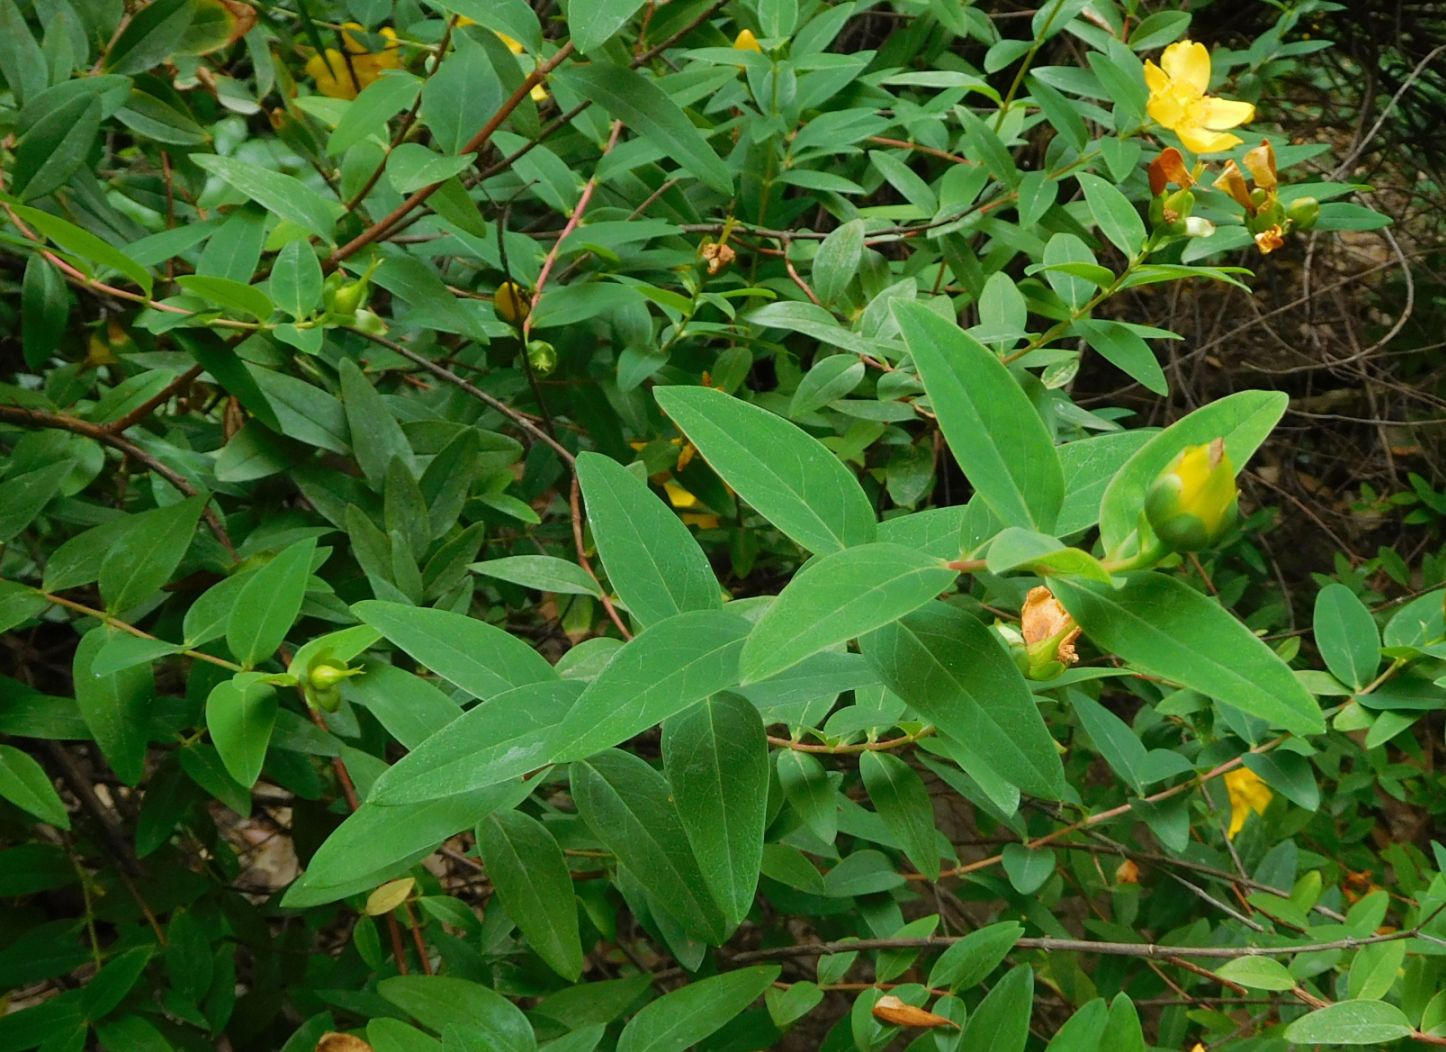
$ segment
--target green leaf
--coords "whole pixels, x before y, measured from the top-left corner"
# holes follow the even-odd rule
[[[876,530],[874,510],[855,477],[827,448],[794,425],[767,411],[707,387],[656,387],[654,397],[719,475],[746,501],[775,526],[807,550],[821,554],[872,541]]]
[[[483,621],[447,611],[410,607],[403,604],[373,600],[355,604],[354,613],[423,665],[475,697],[484,699],[522,686],[556,680],[557,674],[544,658],[524,642]]]
[[[644,1007],[629,1022],[618,1039],[617,1052],[686,1052],[738,1016],[770,987],[781,972],[776,964],[735,970],[692,983],[668,993]]]
[[[218,683],[208,694],[205,708],[207,729],[227,772],[241,786],[248,788],[254,785],[259,776],[277,716],[278,703],[273,686],[262,682],[239,683],[234,679]]]
[[[571,790],[579,814],[601,842],[648,892],[650,905],[671,915],[690,936],[714,944],[721,943],[729,927],[709,893],[673,803],[666,780],[643,759],[617,750],[610,750],[571,764]]]
[[[1030,965],[1019,965],[1004,976],[989,992],[970,1016],[959,1046],[972,1052],[1023,1052],[1028,1041],[1033,999],[1034,975]]]
[[[1206,694],[1298,735],[1324,733],[1325,723],[1317,703],[1282,660],[1229,612],[1179,579],[1151,572],[1132,575],[1122,590],[1061,579],[1052,581],[1053,592],[1094,643],[1142,670]]]
[[[790,402],[789,416],[796,418],[813,412],[851,392],[864,378],[865,370],[862,361],[852,355],[840,354],[820,358],[800,382]]]
[[[101,625],[90,630],[81,640],[75,651],[73,662],[74,694],[82,716],[105,757],[120,780],[131,787],[138,783],[143,772],[150,707],[154,694],[154,683],[150,666],[141,665],[108,675],[98,676],[91,670],[94,660],[116,630]]]
[[[931,880],[937,880],[940,870],[938,836],[935,825],[932,801],[918,774],[899,758],[875,751],[866,751],[860,759],[860,771],[866,788],[878,814],[900,841],[905,853],[916,868]]]
[[[359,367],[351,358],[343,358],[338,367],[342,401],[350,434],[351,448],[364,475],[373,486],[380,488],[384,483],[393,459],[400,458],[410,467],[412,459],[411,449],[401,428],[392,415],[385,402]]]
[[[333,239],[335,225],[333,217],[336,206],[295,178],[248,162],[211,154],[194,154],[191,159],[199,166],[222,180],[269,211],[290,220],[328,243]]]
[[[610,583],[637,622],[646,626],[687,610],[715,609],[721,606],[720,589],[706,555],[680,519],[635,475],[612,459],[597,453],[581,453],[575,465],[593,537]]]
[[[422,80],[403,71],[391,70],[365,87],[347,107],[327,141],[326,152],[335,157],[341,156],[352,146],[372,135],[387,141],[387,120],[412,106],[421,90]]]
[[[248,669],[270,657],[282,643],[300,611],[305,595],[316,545],[316,538],[307,538],[289,546],[253,574],[238,594],[226,630],[227,645],[238,662]]]
[[[102,121],[102,102],[95,94],[78,94],[65,99],[38,120],[16,143],[12,180],[8,189],[22,201],[40,198],[63,186],[86,162],[97,139]]]
[[[0,634],[6,633],[45,610],[51,602],[34,589],[12,581],[0,580]]]
[[[1101,563],[1087,552],[1077,548],[1068,547],[1054,537],[1015,527],[1007,527],[998,534],[988,548],[987,567],[990,572],[1000,575],[1023,568],[1040,575],[1065,574],[1108,583],[1112,576]]]
[[[854,219],[837,227],[821,242],[813,261],[814,291],[824,305],[831,304],[840,299],[858,273],[863,250],[866,225],[863,219]],[[796,415],[796,408],[791,412]]]
[[[1099,1042],[1108,1023],[1108,1008],[1103,998],[1094,998],[1077,1010],[1056,1033],[1045,1052],[1096,1052],[1100,1047]]]
[[[697,610],[677,614],[650,627],[619,648],[593,682],[588,685],[560,731],[554,762],[581,759],[624,741],[689,708],[710,695],[737,684],[739,657],[751,627],[746,620],[728,610]]]
[[[579,565],[556,557],[540,555],[524,555],[507,557],[471,563],[468,568],[477,573],[545,592],[598,596],[602,594],[595,580]]]
[[[1117,368],[1149,390],[1160,395],[1168,395],[1168,383],[1153,351],[1143,338],[1122,323],[1095,319],[1076,319],[1071,326],[1072,330],[1082,336],[1089,346]]]
[[[223,277],[200,275],[183,275],[176,279],[178,284],[189,293],[220,307],[225,311],[235,314],[249,315],[260,321],[269,319],[275,308],[266,292],[243,282]]]
[[[180,44],[196,15],[198,6],[193,0],[154,0],[123,25],[122,30],[109,48],[104,59],[104,68],[115,74],[133,74],[143,72],[165,60]]]
[[[1291,1023],[1286,1029],[1284,1037],[1287,1041],[1303,1045],[1381,1045],[1408,1036],[1413,1030],[1406,1016],[1395,1006],[1381,1001],[1347,1000],[1313,1011]]]
[[[446,155],[461,154],[504,99],[506,94],[497,69],[485,46],[466,32],[454,34],[454,51],[426,81],[422,88],[420,114],[423,122],[432,131],[434,144]]]
[[[733,182],[729,166],[717,154],[692,122],[656,82],[629,69],[598,61],[590,64],[565,66],[565,80],[580,97],[590,99],[611,116],[618,119],[661,151],[664,156],[674,159],[706,186],[726,196],[733,195]]]
[[[75,468],[75,461],[64,460],[9,478],[0,483],[0,544],[8,543],[21,533],[59,492],[66,479]]]
[[[984,980],[1005,958],[1023,933],[1023,926],[1014,920],[991,924],[971,932],[952,945],[938,958],[929,974],[928,985],[933,988],[947,987],[951,992],[970,989]]]
[[[1066,485],[1065,499],[1056,524],[1057,536],[1066,537],[1086,529],[1098,522],[1101,496],[1112,478],[1123,464],[1151,438],[1154,432],[1147,428],[1101,435],[1068,443],[1057,448]]]
[[[781,787],[788,803],[814,834],[830,845],[838,834],[838,794],[819,760],[806,752],[786,748],[778,753],[776,767]]]
[[[535,1052],[537,1046],[532,1027],[522,1010],[501,994],[478,983],[462,979],[432,975],[388,977],[377,984],[377,993],[438,1033],[451,1024],[485,1039],[487,1048],[495,1052]]]
[[[0,744],[0,796],[21,809],[65,831],[70,828],[69,816],[50,779],[41,765],[27,754],[12,746]]]
[[[978,495],[1003,523],[1051,533],[1063,499],[1063,476],[1050,434],[1021,386],[993,353],[946,318],[917,303],[896,303],[892,309],[951,450]]]
[[[1294,989],[1298,982],[1282,963],[1270,957],[1258,956],[1248,956],[1230,960],[1216,970],[1216,974],[1223,979],[1251,989],[1274,991],[1284,991]]]
[[[1000,776],[1027,793],[1047,799],[1060,799],[1066,784],[1060,756],[1023,676],[994,634],[972,615],[942,603],[933,603],[862,639],[862,651],[888,687],[960,747],[983,758]]]
[[[480,821],[477,830],[478,847],[488,875],[507,914],[518,926],[530,946],[549,966],[570,981],[577,981],[582,972],[583,956],[571,876],[562,852],[552,835],[540,821],[514,810],[497,811]]]
[[[32,229],[44,235],[65,253],[96,263],[113,270],[136,283],[149,298],[152,291],[152,278],[146,269],[133,261],[118,249],[87,231],[55,215],[26,206],[14,206],[15,213]]]
[[[1106,553],[1115,550],[1136,529],[1147,492],[1157,477],[1187,446],[1207,444],[1217,438],[1224,438],[1228,455],[1237,470],[1241,470],[1282,416],[1290,400],[1284,392],[1241,391],[1201,407],[1154,436],[1125,463],[1108,485],[1101,500],[1100,513],[1101,542]]]
[[[110,640],[97,655],[92,665],[92,672],[97,675],[107,675],[178,652],[185,648],[164,640],[140,637],[120,632]]]
[[[662,749],[665,772],[688,840],[715,900],[722,906],[730,927],[742,923],[752,905],[761,868],[769,779],[768,743],[757,708],[736,695],[724,692],[669,719],[663,726]]]
[[[958,573],[933,556],[885,542],[860,545],[818,558],[788,584],[758,622],[743,649],[741,667],[744,683],[753,683],[789,668],[813,654],[887,625],[925,604],[954,583]]]
[[[40,369],[58,348],[70,316],[72,301],[64,280],[55,266],[38,253],[30,256],[26,264],[21,290],[21,340],[26,365],[34,369]]]
[[[1358,689],[1373,681],[1380,662],[1380,635],[1374,619],[1369,610],[1351,590],[1343,584],[1331,583],[1318,593],[1314,609],[1313,627],[1316,644],[1327,667],[1336,678]]]
[[[285,245],[277,255],[270,276],[270,295],[278,307],[295,319],[308,317],[322,305],[323,277],[320,263],[315,252],[309,243],[303,240],[296,240]]]
[[[28,102],[46,89],[49,83],[49,72],[45,55],[35,40],[18,4],[13,0],[0,0],[0,75],[15,97],[17,104]]]
[[[520,778],[555,761],[560,724],[581,693],[583,684],[554,678],[505,691],[476,706],[425,739],[377,780],[370,798],[380,804],[415,803],[484,788]]]
[[[1135,206],[1116,186],[1097,175],[1082,172],[1075,175],[1084,193],[1087,205],[1101,233],[1128,259],[1132,259],[1142,251],[1146,238],[1146,228]]]
[[[1396,984],[1404,962],[1407,948],[1405,940],[1395,940],[1365,946],[1356,951],[1348,972],[1347,989],[1350,998],[1364,1000],[1378,1000],[1385,997]]]
[[[580,54],[590,54],[615,35],[643,4],[643,0],[573,0],[567,5],[568,25],[572,40]]]
[[[389,734],[408,749],[413,749],[461,715],[461,709],[457,702],[430,683],[393,665],[377,663],[366,666],[366,673],[347,682],[346,692],[350,699],[368,709],[382,724]]]
[[[113,544],[101,563],[99,574],[99,589],[109,612],[124,611],[149,598],[168,582],[187,551],[198,520],[208,500],[207,495],[199,494],[175,504],[131,515],[126,530]]]

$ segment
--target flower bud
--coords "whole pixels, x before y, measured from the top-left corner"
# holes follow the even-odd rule
[[[498,317],[505,322],[515,327],[520,326],[530,311],[530,299],[523,288],[515,282],[505,281],[497,289],[494,298],[494,309]]]
[[[763,52],[761,46],[755,35],[751,30],[744,28],[737,36],[732,46],[735,50],[750,51],[757,53]]]
[[[1320,214],[1320,203],[1313,197],[1302,197],[1292,202],[1287,210],[1287,215],[1290,221],[1298,230],[1309,230],[1315,226]]]
[[[309,705],[331,712],[337,710],[342,699],[341,685],[344,680],[362,673],[362,668],[348,668],[342,663],[328,657],[321,657],[312,662],[308,668],[302,684],[304,696]]]
[[[1209,444],[1187,447],[1153,483],[1146,497],[1144,510],[1147,521],[1161,541],[1177,551],[1200,551],[1214,543],[1233,525],[1238,513],[1237,493],[1234,468],[1226,452],[1223,439],[1217,438]]]
[[[1215,233],[1216,228],[1214,224],[1201,217],[1191,216],[1185,220],[1185,227],[1184,234],[1188,237],[1208,237]]]
[[[324,288],[324,301],[329,313],[343,317],[351,317],[364,304],[367,292],[367,284],[365,280],[347,282],[342,274],[338,271],[329,278]]]
[[[540,376],[548,376],[555,370],[558,359],[556,351],[552,344],[541,340],[531,340],[527,348],[527,357],[529,365]]]
[[[357,330],[372,335],[386,335],[388,328],[386,322],[378,315],[367,309],[363,308],[357,310],[354,315],[353,324]]]

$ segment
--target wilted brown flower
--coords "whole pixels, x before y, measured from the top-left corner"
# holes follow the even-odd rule
[[[911,1005],[892,995],[884,995],[873,1005],[872,1013],[876,1019],[889,1024],[917,1028],[937,1028],[946,1026],[958,1028],[958,1024],[952,1020],[919,1007]]]
[[[1138,884],[1140,877],[1140,868],[1132,859],[1125,859],[1117,868],[1115,872],[1115,881],[1120,884]]]
[[[1030,590],[1021,609],[1021,630],[1027,647],[1031,648],[1031,658],[1037,646],[1063,634],[1054,653],[1047,658],[1068,666],[1079,661],[1073,644],[1082,631],[1047,587],[1039,586]]]
[[[322,1035],[316,1047],[315,1052],[373,1052],[372,1046],[362,1039],[349,1035],[336,1032],[329,1032]]]
[[[704,243],[700,249],[701,258],[705,261],[709,276],[715,276],[733,262],[736,257],[736,251],[730,246],[724,243],[709,242]]]

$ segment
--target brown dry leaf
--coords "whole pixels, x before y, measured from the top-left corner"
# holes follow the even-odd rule
[[[372,1046],[362,1039],[349,1035],[336,1032],[329,1032],[321,1036],[314,1052],[374,1052]]]
[[[415,878],[407,877],[385,883],[374,890],[369,896],[365,906],[365,913],[369,916],[378,916],[388,914],[406,901],[415,885]]]
[[[958,1028],[958,1024],[952,1020],[919,1007],[911,1005],[892,995],[884,995],[873,1005],[872,1013],[876,1019],[889,1024],[917,1028],[937,1028],[946,1026]]]

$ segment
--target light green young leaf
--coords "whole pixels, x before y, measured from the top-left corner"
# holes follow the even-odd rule
[[[1064,771],[1054,743],[1021,672],[990,630],[973,616],[943,603],[933,603],[862,639],[862,651],[888,687],[961,748],[979,755],[1002,777],[1025,792],[1047,799],[1059,799],[1065,791]]]
[[[274,654],[297,618],[304,600],[316,544],[312,536],[290,545],[252,575],[238,593],[227,624],[227,644],[233,655],[244,667],[250,668]]]
[[[197,165],[218,177],[271,212],[290,220],[326,242],[330,242],[335,234],[334,211],[340,207],[330,203],[318,193],[291,176],[247,162],[214,154],[197,154],[192,157]]]
[[[1146,228],[1135,206],[1115,185],[1093,173],[1081,172],[1075,175],[1084,192],[1086,203],[1100,231],[1127,259],[1131,259],[1141,252],[1146,238]]]
[[[272,267],[269,283],[271,297],[279,308],[295,319],[305,318],[321,307],[323,284],[323,274],[315,251],[306,240],[295,240],[285,245],[277,255]]]
[[[608,750],[571,765],[571,786],[578,813],[601,842],[648,892],[650,905],[671,915],[690,936],[715,945],[722,941],[730,926],[709,893],[672,800],[666,779],[641,758],[616,750]]]
[[[559,974],[575,983],[582,972],[583,958],[572,879],[560,847],[545,826],[536,819],[515,810],[496,811],[478,823],[477,844],[488,875],[508,916],[516,923],[532,949]]]
[[[855,477],[827,448],[794,425],[767,411],[707,387],[656,387],[654,397],[719,475],[746,501],[785,534],[809,551],[822,554],[873,541],[876,528],[874,510]]]
[[[845,549],[819,558],[788,584],[753,629],[742,651],[741,666],[744,683],[754,683],[791,667],[812,654],[860,636],[888,624],[924,605],[954,583],[958,574],[937,558],[893,544],[879,542]]]
[[[569,594],[599,596],[601,592],[595,580],[579,565],[556,557],[541,555],[519,555],[471,563],[469,569],[477,573],[541,591]]]
[[[686,1052],[739,1015],[769,988],[780,973],[779,965],[769,965],[735,970],[692,983],[670,992],[646,1006],[627,1024],[618,1040],[617,1052]]]
[[[1298,982],[1280,961],[1265,956],[1248,956],[1233,959],[1216,969],[1216,974],[1223,979],[1251,989],[1274,991],[1284,991],[1294,989]]]
[[[1284,1037],[1287,1041],[1302,1045],[1383,1045],[1407,1036],[1413,1030],[1406,1016],[1396,1006],[1382,1001],[1360,1000],[1347,1000],[1313,1011],[1291,1023],[1286,1029]]]
[[[731,926],[741,923],[752,905],[761,867],[769,778],[768,743],[757,708],[736,695],[723,692],[667,720],[663,726],[662,750],[665,770],[681,820],[704,877]]]
[[[633,616],[640,624],[649,625],[686,610],[720,608],[721,592],[707,557],[679,518],[639,478],[612,459],[597,453],[584,453],[578,456],[576,469],[593,537],[610,583]]]
[[[1206,694],[1289,731],[1302,735],[1323,733],[1326,727],[1317,702],[1302,686],[1286,664],[1228,611],[1180,580],[1157,572],[1134,574],[1122,590],[1057,578],[1051,584],[1056,596],[1094,643],[1142,670]]]
[[[1004,524],[1051,532],[1063,500],[1063,476],[1051,436],[1022,388],[996,356],[954,324],[918,303],[897,303],[892,309],[950,448],[976,492]]]

